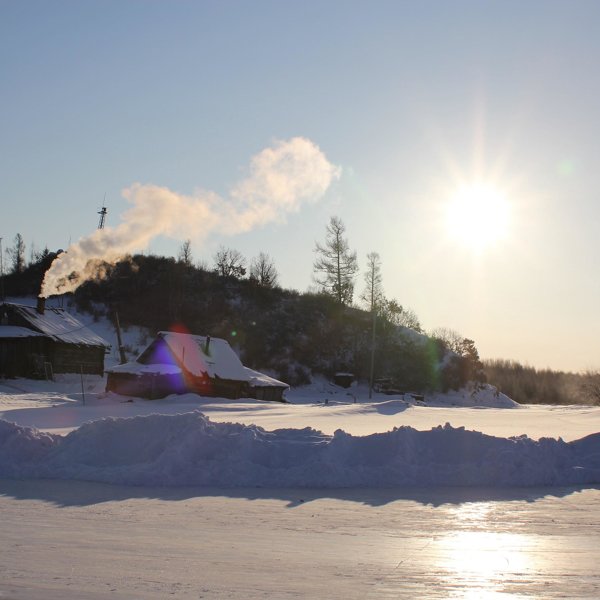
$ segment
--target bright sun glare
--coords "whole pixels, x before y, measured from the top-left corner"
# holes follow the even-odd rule
[[[481,183],[474,183],[460,188],[450,200],[448,207],[447,222],[449,233],[458,240],[475,252],[480,252],[507,236],[509,209],[506,198],[503,193],[493,186]]]

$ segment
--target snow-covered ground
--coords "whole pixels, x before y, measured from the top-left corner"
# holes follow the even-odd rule
[[[363,389],[342,390],[321,382],[289,394],[290,404],[204,399],[189,394],[151,402],[103,393],[103,379],[90,376],[82,379],[68,376],[54,383],[19,380],[2,382],[0,392],[0,534],[0,597],[18,600],[71,600],[193,598],[596,598],[600,597],[600,506],[598,437],[600,409],[591,407],[519,407],[487,390],[479,399],[468,394],[426,398],[424,404],[405,397],[376,396],[370,404]]]
[[[370,402],[365,387],[342,389],[323,381],[288,392],[289,404],[198,397],[190,394],[151,401],[105,393],[101,377],[60,376],[55,382],[18,380],[0,381],[0,598],[28,599],[175,598],[600,598],[600,488],[600,407],[519,406],[490,388],[424,397],[375,395]],[[128,331],[131,346],[145,335],[139,331]]]
[[[103,393],[103,378],[64,376],[57,382],[9,381],[0,388],[0,477],[74,479],[136,485],[194,485],[240,487],[369,487],[463,485],[486,486],[600,484],[600,409],[591,407],[521,407],[489,387],[476,393],[466,391],[416,400],[408,396],[378,396],[369,402],[366,388],[357,387],[346,390],[321,382],[289,393],[290,403],[204,398],[191,394],[152,401]]]

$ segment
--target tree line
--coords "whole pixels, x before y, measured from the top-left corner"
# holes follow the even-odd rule
[[[370,335],[364,338],[356,331],[353,339],[343,327],[338,331],[340,343],[354,346],[351,352],[329,348],[330,355],[339,355],[336,359],[329,358],[321,363],[322,370],[351,369],[363,376],[362,363],[369,363],[368,376],[372,387],[375,376],[389,376],[404,381],[403,385],[418,389],[429,387],[456,387],[469,374],[479,381],[484,381],[476,349],[458,344],[444,332],[433,335],[430,341],[437,347],[426,351],[424,341],[416,343],[412,337],[399,332],[407,329],[419,334],[424,333],[417,315],[394,299],[385,297],[381,272],[381,259],[377,252],[367,254],[367,269],[364,275],[364,288],[359,297],[360,304],[370,315]],[[166,259],[155,263],[168,272],[165,290],[169,291],[165,299],[158,294],[155,306],[160,306],[161,315],[169,315],[173,319],[186,318],[194,322],[193,307],[187,307],[187,300],[200,280],[206,289],[207,281],[216,296],[224,291],[216,280],[207,278],[210,273],[230,283],[247,281],[251,289],[279,290],[279,274],[273,258],[263,251],[249,261],[237,249],[221,246],[213,256],[211,265],[201,261],[195,264],[191,240],[187,239],[181,244],[175,263]],[[337,308],[330,315],[340,323],[354,321],[354,326],[361,321],[359,306],[354,301],[358,264],[356,252],[351,250],[345,234],[345,226],[339,217],[333,216],[327,224],[324,243],[316,242],[314,250],[313,279],[317,296],[330,299]],[[16,234],[13,245],[6,252],[10,267],[10,276],[2,278],[15,295],[39,292],[38,281],[57,254],[48,251],[32,252],[29,265],[25,259],[25,245],[21,234]],[[134,262],[129,257],[118,265],[101,264],[101,271],[105,274],[127,279],[131,276],[130,266],[150,263],[139,255]],[[442,375],[434,365],[448,351],[456,355],[455,365],[451,359]],[[89,309],[89,284],[74,294],[78,302]],[[406,372],[400,378],[393,375],[397,361],[404,362]],[[149,316],[147,321],[153,325],[164,327],[162,320]],[[108,299],[111,303],[123,290],[116,292],[113,285]],[[196,325],[202,330],[209,330],[213,325],[203,321]],[[209,306],[214,314],[220,314],[213,305]],[[324,345],[333,346],[337,342],[333,340]],[[133,289],[141,290],[139,281]],[[99,277],[91,285],[101,282]]]
[[[481,361],[474,341],[463,337],[450,328],[438,328],[428,333],[430,338],[462,359],[464,372],[458,379],[466,379],[478,382],[488,381],[519,403],[537,403],[560,404],[580,403],[591,404],[600,403],[600,371],[591,370],[577,374],[525,366],[515,361],[499,359]],[[319,292],[330,296],[340,305],[349,306],[353,304],[356,278],[359,270],[356,252],[351,250],[345,235],[345,227],[340,217],[332,216],[326,227],[325,243],[315,243],[316,256],[313,266],[313,278]],[[364,288],[360,296],[362,306],[372,315],[371,351],[369,377],[371,388],[374,380],[377,325],[379,319],[381,330],[387,326],[404,327],[423,333],[418,317],[412,310],[404,307],[395,299],[385,298],[380,255],[376,252],[369,252],[367,256],[367,268],[364,274]],[[216,270],[223,275],[242,277],[245,273],[243,256],[234,250],[221,248],[214,257]],[[253,260],[249,276],[266,285],[277,282],[277,272],[271,257],[262,253],[259,260]],[[266,267],[275,276],[265,278],[260,275]]]
[[[129,257],[117,265],[104,265],[106,280],[93,280],[76,292],[75,301],[84,309],[93,310],[96,302],[123,303],[123,321],[159,330],[175,320],[187,321],[194,330],[228,337],[235,330],[237,337],[234,341],[246,355],[249,364],[263,368],[275,365],[280,378],[301,383],[310,371],[330,374],[337,370],[350,370],[373,383],[375,378],[389,378],[402,388],[415,390],[456,388],[468,381],[489,382],[520,403],[542,402],[547,403],[600,402],[600,372],[577,374],[538,370],[506,360],[481,361],[474,341],[448,328],[437,328],[425,335],[416,313],[384,294],[380,255],[376,252],[368,253],[362,291],[358,296],[362,311],[354,301],[358,267],[357,257],[345,236],[345,224],[337,217],[330,217],[323,243],[315,242],[313,270],[315,291],[303,294],[279,288],[279,273],[272,257],[262,251],[249,261],[237,250],[221,246],[213,255],[211,264],[194,263],[191,240],[183,241],[176,259],[142,256]],[[37,294],[44,273],[57,254],[46,249],[32,252],[28,263],[23,238],[17,233],[12,245],[4,251],[10,273],[2,278],[2,284],[11,295]],[[242,325],[247,322],[255,323],[252,331]],[[265,341],[266,331],[273,330]]]
[[[41,250],[35,249],[35,244],[31,244],[29,263],[26,257],[26,245],[23,236],[18,232],[14,238],[11,246],[4,248],[4,254],[6,258],[7,273],[22,273],[28,265],[32,265],[41,261],[48,257],[51,253],[47,246]],[[3,257],[0,253],[0,266],[2,266],[2,274],[5,274],[4,261]]]
[[[499,359],[483,360],[483,366],[487,379],[501,391],[516,401],[523,404],[600,404],[600,370],[588,370],[582,373],[574,373],[544,369],[540,369],[511,360]]]
[[[315,247],[316,258],[313,264],[313,280],[319,293],[331,296],[342,306],[353,306],[355,281],[359,270],[356,251],[351,251],[348,241],[344,236],[345,226],[339,217],[332,216],[326,228],[326,238],[324,243],[316,242]],[[262,251],[248,262],[246,258],[240,251],[222,245],[214,254],[210,265],[203,261],[198,261],[197,266],[205,270],[212,270],[221,276],[241,279],[247,276],[251,280],[261,286],[273,288],[279,286],[279,273],[274,260],[268,253]],[[365,275],[365,288],[360,297],[363,306],[396,325],[410,328],[418,332],[424,332],[415,311],[401,305],[396,299],[386,298],[383,293],[381,270],[381,259],[375,251],[367,255],[367,271]],[[2,273],[16,274],[25,272],[26,267],[38,264],[57,254],[49,251],[47,246],[38,251],[32,242],[29,261],[26,257],[26,246],[22,234],[16,233],[12,245],[4,249],[7,269],[2,268]],[[177,258],[179,262],[187,266],[195,266],[191,239],[186,239],[180,246]]]

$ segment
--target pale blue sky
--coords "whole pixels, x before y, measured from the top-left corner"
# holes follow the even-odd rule
[[[596,267],[600,253],[598,183],[600,124],[597,114],[600,95],[600,3],[594,1],[404,2],[182,2],[130,1],[40,2],[0,0],[0,231],[5,248],[19,231],[29,246],[61,248],[94,230],[105,192],[109,225],[116,225],[127,204],[120,191],[135,182],[158,184],[187,195],[200,188],[223,194],[242,177],[250,158],[275,140],[303,136],[317,144],[331,162],[342,167],[342,176],[321,201],[289,216],[285,224],[272,224],[232,238],[215,235],[193,246],[195,258],[209,261],[220,243],[235,247],[250,257],[263,250],[274,256],[284,286],[304,290],[311,284],[314,242],[323,239],[328,217],[339,214],[363,266],[368,251],[381,253],[386,293],[415,310],[427,330],[444,325],[474,339],[483,357],[514,358],[537,366],[579,370],[600,365],[600,286]],[[481,179],[505,191],[511,211],[508,236],[476,255],[450,236],[442,215],[459,182]],[[156,239],[149,251],[176,255],[180,240]]]

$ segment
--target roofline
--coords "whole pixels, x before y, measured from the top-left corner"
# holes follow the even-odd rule
[[[72,318],[79,322],[83,326],[74,330],[56,334],[32,329],[33,332],[39,333],[52,341],[86,347],[110,349],[112,346],[109,342],[93,331],[86,325],[80,321],[74,316],[63,308],[59,307],[49,307],[45,310],[59,311],[68,315]],[[62,339],[62,336],[84,329],[85,329],[102,340],[102,343],[94,343],[79,341],[75,342]],[[1,306],[9,306],[19,308],[29,309],[37,313],[37,307],[18,303],[4,301]]]

